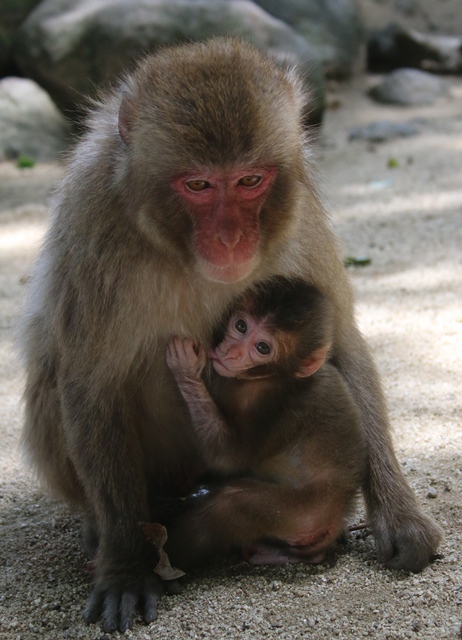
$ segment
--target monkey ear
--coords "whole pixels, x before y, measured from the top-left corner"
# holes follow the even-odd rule
[[[133,98],[126,89],[122,94],[122,99],[119,110],[118,128],[120,137],[125,144],[128,145],[130,141],[130,133],[133,110]]]
[[[323,365],[326,360],[330,345],[326,345],[318,349],[311,353],[307,359],[302,363],[299,369],[295,374],[297,378],[308,377],[312,375]]]

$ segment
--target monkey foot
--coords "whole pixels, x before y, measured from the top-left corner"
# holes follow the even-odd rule
[[[255,566],[260,565],[275,565],[296,564],[300,563],[309,564],[321,564],[325,558],[326,554],[325,550],[314,552],[307,547],[295,546],[278,547],[260,543],[250,548],[243,549],[243,555],[245,560],[250,564]]]

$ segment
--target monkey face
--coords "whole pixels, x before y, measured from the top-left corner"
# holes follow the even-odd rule
[[[276,167],[250,167],[245,169],[233,170],[222,169],[197,171],[177,178],[173,181],[173,187],[184,205],[193,225],[193,240],[199,268],[207,279],[220,282],[233,282],[241,280],[254,270],[259,262],[260,222],[260,212],[276,176]]]
[[[225,338],[215,349],[210,349],[208,355],[216,372],[223,377],[240,377],[245,372],[256,367],[276,362],[279,354],[279,344],[274,334],[268,328],[264,319],[256,319],[248,314],[241,312],[232,316],[228,323]]]

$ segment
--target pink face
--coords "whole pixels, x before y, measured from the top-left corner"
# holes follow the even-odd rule
[[[239,373],[259,365],[268,364],[275,361],[278,356],[278,346],[275,338],[265,326],[265,320],[256,320],[252,317],[244,313],[239,313],[231,317],[228,323],[225,338],[215,349],[210,349],[207,355],[212,361],[215,371],[220,375],[226,377],[239,377]]]
[[[260,212],[276,176],[276,167],[258,167],[254,166],[232,171],[220,170],[212,171],[206,169],[181,176],[173,181],[173,187],[183,201],[193,223],[196,254],[202,272],[207,279],[220,282],[235,282],[244,278],[255,269],[259,261],[260,229]]]

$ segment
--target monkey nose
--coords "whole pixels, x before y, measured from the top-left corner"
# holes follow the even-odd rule
[[[226,354],[228,358],[235,359],[239,358],[241,354],[241,350],[239,346],[237,345],[231,345],[228,349],[227,354]]]
[[[229,250],[231,250],[240,242],[242,235],[242,230],[237,230],[233,232],[229,232],[223,231],[219,233],[218,238],[223,245]]]

